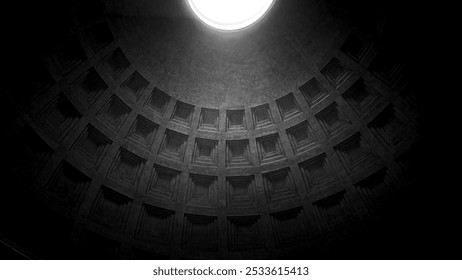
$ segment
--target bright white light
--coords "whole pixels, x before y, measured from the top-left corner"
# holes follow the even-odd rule
[[[274,0],[187,0],[190,6],[199,19],[208,25],[221,30],[235,30],[243,28],[252,24],[263,16],[271,6]]]

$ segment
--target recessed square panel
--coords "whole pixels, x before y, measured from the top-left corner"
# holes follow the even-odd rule
[[[360,64],[371,49],[373,45],[369,38],[361,34],[355,33],[351,33],[347,38],[343,45],[342,44],[341,50],[351,58]]]
[[[139,99],[143,91],[145,90],[149,83],[138,71],[136,71],[120,86],[127,91],[135,97],[135,101]]]
[[[255,180],[253,175],[249,176],[232,176],[226,178],[227,196],[227,207],[246,207],[255,206],[256,201],[255,200]]]
[[[338,232],[342,234],[342,230],[346,229],[353,217],[353,210],[350,205],[350,203],[345,191],[341,191],[325,198],[319,200],[313,203],[315,215],[318,222],[319,226],[324,233],[329,233]]]
[[[199,122],[198,129],[202,130],[209,131],[217,132],[219,128],[219,111],[218,109],[214,109],[202,108],[200,117]]]
[[[92,180],[66,161],[62,161],[57,168],[51,178],[46,187],[46,191],[53,197],[53,199],[61,201],[61,205],[64,207],[65,211],[73,212],[79,205],[82,201]]]
[[[299,245],[308,239],[309,229],[308,223],[306,218],[301,207],[294,208],[277,212],[270,214],[271,222],[276,243],[277,246],[285,248],[286,246],[290,246]]]
[[[152,173],[150,178],[148,184],[147,194],[151,196],[156,198],[160,198],[163,200],[176,200],[179,185],[180,177],[180,171],[154,164]]]
[[[191,174],[188,189],[187,200],[187,204],[190,205],[206,207],[216,207],[217,203],[217,182],[218,178],[214,176],[201,175],[197,174]]]
[[[218,145],[218,140],[205,139],[201,138],[196,138],[192,162],[196,164],[202,165],[217,166],[218,164],[218,151],[217,153]]]
[[[127,140],[145,149],[150,150],[153,143],[156,135],[159,128],[159,125],[155,123],[140,115],[138,115],[129,132],[127,136]]]
[[[119,131],[123,124],[126,119],[131,111],[131,108],[126,104],[118,97],[114,94],[99,111],[96,116],[109,128],[115,132]]]
[[[89,215],[90,220],[94,221],[106,227],[116,230],[124,231],[126,225],[132,202],[132,200],[125,196],[113,190],[104,186],[100,188],[97,196]]]
[[[269,104],[266,104],[255,107],[252,108],[252,115],[253,119],[254,129],[258,129],[267,127],[275,123],[274,122],[269,106],[267,105]]]
[[[190,127],[194,111],[194,106],[180,101],[177,101],[171,118],[171,121],[187,127]]]
[[[190,214],[186,213],[184,216],[183,226],[182,245],[183,248],[187,249],[203,251],[216,251],[218,248],[218,222],[216,216],[211,216]]]
[[[159,150],[159,154],[169,159],[177,161],[183,161],[188,137],[187,135],[167,129],[165,133]]]
[[[77,78],[73,83],[71,89],[72,93],[71,94],[72,97],[78,100],[86,107],[90,107],[102,94],[108,87],[108,86],[95,69],[92,67]]]
[[[295,154],[298,154],[309,150],[317,146],[317,140],[312,131],[308,121],[303,122],[298,124],[286,130],[290,142],[292,147]]]
[[[126,57],[123,53],[120,48],[118,48],[112,52],[109,56],[104,59],[104,61],[106,68],[109,72],[113,79],[117,79],[125,70],[129,68],[130,64],[130,63]]]
[[[299,164],[301,172],[306,184],[310,188],[318,188],[328,186],[334,184],[338,179],[336,174],[333,169],[330,161],[325,153],[319,155],[309,159]]]
[[[232,167],[249,166],[252,164],[251,162],[249,146],[249,142],[246,138],[242,140],[230,140],[226,141],[226,167]]]
[[[348,174],[352,175],[357,172],[360,172],[366,168],[374,164],[378,163],[378,159],[377,155],[373,153],[369,146],[365,141],[361,133],[357,133],[335,146],[334,148]]]
[[[380,100],[382,96],[381,94],[367,84],[361,79],[360,79],[352,85],[342,96],[358,115],[362,116],[369,112]]]
[[[170,100],[170,96],[168,94],[157,88],[154,88],[148,100],[147,101],[146,105],[149,108],[153,110],[161,115],[163,115],[165,111]]]
[[[91,163],[97,168],[105,156],[112,142],[107,136],[93,126],[94,125],[88,124],[74,143],[71,149],[75,151],[79,155],[86,160]]]
[[[277,105],[283,121],[291,118],[297,115],[302,113],[302,112],[298,103],[292,93],[290,93],[285,96],[276,100]]]
[[[334,86],[336,88],[341,87],[339,86],[343,84],[343,82],[347,80],[353,72],[352,71],[352,70],[345,65],[336,58],[333,58],[321,71],[321,72]]]
[[[286,158],[285,153],[281,144],[278,133],[256,138],[257,145],[257,149],[259,157],[260,164],[269,164]]]
[[[308,104],[311,107],[317,104],[323,100],[328,96],[326,89],[320,84],[316,78],[313,78],[299,88]]]
[[[37,115],[37,119],[40,123],[44,130],[45,130],[58,141],[62,141],[73,128],[80,120],[82,116],[80,113],[64,94],[61,93],[57,96],[42,109]]]
[[[114,179],[128,186],[133,189],[136,189],[136,187],[141,178],[143,170],[146,160],[143,158],[123,148],[120,148],[109,171],[109,176]]]
[[[227,218],[228,232],[228,246],[230,251],[238,251],[253,250],[257,249],[262,248],[263,244],[262,238],[263,230],[260,219],[260,216],[233,216]]]
[[[173,234],[175,211],[165,209],[147,204],[143,204],[139,221],[135,234],[136,238],[147,242],[169,246],[172,240]]]
[[[403,116],[399,111],[394,105],[389,105],[372,121],[368,125],[369,128],[384,146],[390,149],[398,146],[403,143],[410,138],[410,134],[413,130],[408,124]]]
[[[328,138],[334,137],[347,129],[351,125],[351,121],[347,119],[345,115],[340,111],[339,107],[336,102],[334,102],[328,106],[316,115],[316,117],[320,123],[321,126]]]
[[[299,197],[298,192],[296,189],[291,172],[290,168],[285,168],[262,174],[263,176],[264,187],[266,196],[268,202],[282,201],[292,199]]]
[[[245,112],[242,108],[242,110],[228,110],[226,111],[226,115],[227,131],[238,131],[247,130],[246,120],[245,116]]]

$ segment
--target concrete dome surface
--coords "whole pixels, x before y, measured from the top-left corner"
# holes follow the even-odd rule
[[[190,9],[200,7],[200,1],[121,0],[117,1],[88,1],[34,3],[24,17],[24,24],[7,34],[13,43],[5,65],[9,68],[5,107],[9,123],[5,130],[8,185],[1,204],[4,223],[0,236],[9,258],[87,259],[324,259],[431,258],[439,248],[433,242],[421,249],[421,242],[431,236],[438,236],[438,226],[431,230],[426,227],[431,193],[424,186],[432,183],[436,163],[429,164],[427,101],[421,77],[419,42],[406,4],[382,1],[372,4],[367,1],[303,0],[264,1],[243,21],[252,24],[244,29],[238,22],[232,32],[208,26]]]

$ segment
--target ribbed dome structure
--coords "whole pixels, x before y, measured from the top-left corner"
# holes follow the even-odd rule
[[[406,37],[410,28],[395,11],[384,5],[376,7],[363,2],[278,0],[265,17],[250,28],[235,32],[221,32],[207,27],[196,19],[184,1],[88,1],[49,4],[60,9],[58,13],[46,12],[47,6],[40,8],[47,20],[36,28],[31,21],[28,37],[31,50],[16,49],[17,53],[27,52],[15,64],[23,79],[11,81],[7,96],[12,117],[9,127],[10,175],[16,187],[7,191],[4,207],[15,214],[4,219],[7,226],[1,233],[6,247],[15,248],[20,257],[104,259],[166,259],[371,258],[381,258],[380,251],[389,253],[408,239],[396,236],[390,225],[404,226],[406,220],[393,220],[405,209],[415,185],[415,165],[419,158],[423,106],[413,82],[412,38]]]

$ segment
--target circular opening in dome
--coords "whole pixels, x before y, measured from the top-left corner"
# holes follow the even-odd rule
[[[236,30],[244,28],[251,25],[263,17],[273,4],[274,0],[188,0],[189,5],[197,17],[206,24],[212,27],[222,30]]]

